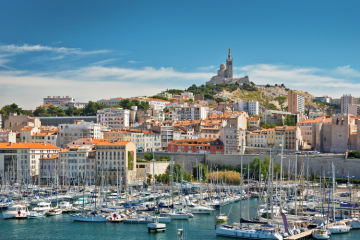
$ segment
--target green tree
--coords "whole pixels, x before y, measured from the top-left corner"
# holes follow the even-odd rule
[[[217,102],[217,103],[226,101],[222,98],[219,97],[214,100]]]
[[[259,179],[260,158],[259,157],[255,157],[253,160],[253,161],[250,166],[250,171],[254,174],[254,178],[257,179]],[[261,173],[265,178],[267,175],[267,167],[264,161],[262,159],[261,162]]]
[[[280,121],[279,126],[284,126],[284,123],[283,118],[280,118]]]
[[[251,122],[247,121],[247,128],[248,130],[251,126],[250,127],[250,123]]]
[[[134,168],[134,155],[133,157],[134,152],[132,151],[128,151],[128,170],[133,170]]]
[[[276,128],[276,126],[273,122],[271,125],[270,123],[270,128]]]
[[[34,116],[44,116],[42,115],[46,114],[46,109],[45,108],[40,106],[40,107],[37,108],[34,112]]]
[[[85,106],[84,111],[84,115],[87,116],[96,116],[97,112],[100,108],[100,104],[96,102],[89,101],[89,103]]]
[[[196,179],[198,179],[198,174],[199,168],[199,166],[201,170],[200,174],[200,179],[201,177],[202,181],[206,181],[206,177],[208,172],[207,173],[207,168],[205,164],[201,163],[199,163],[194,166],[193,167],[193,177]]]

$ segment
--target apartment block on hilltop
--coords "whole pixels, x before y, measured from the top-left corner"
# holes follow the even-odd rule
[[[172,120],[180,120],[178,121],[187,120],[202,120],[207,118],[207,114],[208,110],[207,108],[198,104],[193,104],[189,106],[181,105],[170,107],[170,113],[169,118]]]
[[[288,111],[292,113],[293,114],[301,113],[305,111],[305,97],[301,95],[295,91],[289,91],[288,94]]]
[[[54,97],[49,96],[43,99],[43,105],[47,105],[50,104],[56,106],[61,106],[62,103],[66,103],[73,102],[74,104],[75,100],[75,99],[69,96],[62,97],[60,96],[52,96]]]

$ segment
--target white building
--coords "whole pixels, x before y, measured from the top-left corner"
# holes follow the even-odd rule
[[[254,115],[258,115],[259,113],[259,102],[257,101],[249,101],[248,104],[248,114]]]
[[[241,100],[237,102],[236,102],[234,106],[234,110],[237,111],[241,111],[246,112],[251,115],[258,115],[259,113],[259,102],[257,101],[249,101]]]
[[[63,149],[64,148],[66,144],[80,138],[88,138],[101,139],[103,138],[103,134],[101,125],[93,123],[94,122],[87,122],[83,121],[79,120],[81,121],[77,121],[73,124],[59,124],[60,145]]]
[[[181,95],[187,97],[189,99],[193,99],[194,101],[194,97],[193,93],[189,92],[185,92],[181,93]]]
[[[54,97],[49,96],[48,97],[43,99],[43,105],[51,104],[55,106],[59,106],[63,103],[75,102],[75,99],[69,96],[64,97],[58,96],[52,96]]]
[[[125,99],[124,98],[118,97],[117,98],[103,99],[97,101],[98,103],[102,105],[106,105],[110,106],[111,105],[115,105],[120,104],[121,101]]]
[[[180,120],[178,121],[187,120],[203,120],[207,118],[208,108],[205,107],[197,104],[194,104],[190,106],[179,105],[170,108],[170,114],[169,118],[172,120]]]
[[[247,134],[246,138],[246,142],[247,146],[252,147],[258,147],[267,148],[267,132],[265,131],[255,131],[248,134]]]
[[[4,142],[9,143],[9,142],[14,143],[16,143],[16,132],[12,132],[11,130],[5,129],[0,129],[0,142]]]
[[[99,110],[97,111],[97,115],[98,123],[107,123],[108,127],[114,129],[122,129],[130,126],[130,110],[119,108],[104,108],[106,109]]]
[[[42,158],[57,155],[61,148],[49,144],[43,143],[0,143],[0,177],[3,181],[5,173],[13,173],[6,177],[11,177],[12,181],[19,182],[25,178],[30,177],[37,178],[39,175],[39,168],[40,170],[39,159]]]
[[[129,100],[138,100],[140,102],[146,101],[150,103],[149,104],[151,107],[152,105],[155,110],[161,110],[165,109],[166,105],[167,104],[171,102],[164,100],[160,99],[146,98],[132,98]]]

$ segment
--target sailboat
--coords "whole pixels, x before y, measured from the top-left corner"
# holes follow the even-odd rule
[[[95,204],[94,211],[89,214],[84,214],[86,213],[81,214],[71,215],[71,216],[74,221],[85,222],[105,222],[107,221],[106,216],[97,213],[96,208],[96,198],[95,200]],[[83,210],[85,210],[85,201],[83,201]],[[85,191],[85,187],[84,185],[83,196],[83,200],[85,197],[84,193]],[[100,189],[100,196],[101,198],[102,189]],[[96,185],[95,186],[96,188]]]
[[[312,237],[316,239],[329,239],[331,235],[330,231],[322,228],[316,228],[318,229],[314,229],[314,231],[312,233]]]
[[[158,213],[155,208],[154,216],[153,221],[155,222],[149,223],[148,222],[147,228],[148,226],[148,231],[155,230],[155,232],[162,230],[164,233],[166,229],[166,224],[162,223],[160,223],[158,217]],[[154,164],[155,160],[154,155],[154,151],[153,154],[153,182],[154,196],[153,201],[154,199],[154,208],[156,207],[155,186],[155,166]],[[170,219],[171,221],[171,218]]]
[[[271,225],[262,225],[259,227],[254,228],[248,227],[243,227],[241,222],[242,216],[242,197],[240,203],[240,225],[228,225],[216,226],[216,235],[228,237],[238,238],[251,239],[266,239],[283,240],[283,236],[279,233],[278,229]],[[241,171],[240,188],[240,192],[242,192],[243,176],[243,172],[242,168],[243,164],[243,152],[241,152]],[[243,149],[243,139],[240,147]]]

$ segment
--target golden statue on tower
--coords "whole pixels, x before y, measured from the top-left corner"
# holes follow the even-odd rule
[[[229,54],[231,54],[231,48],[229,48]]]

